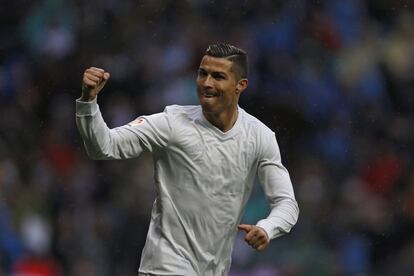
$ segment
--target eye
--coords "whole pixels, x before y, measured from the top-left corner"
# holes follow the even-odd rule
[[[201,69],[199,69],[197,73],[199,75],[197,76],[203,77],[207,76],[207,72],[205,70]]]
[[[213,74],[214,79],[218,80],[222,80],[226,79],[224,75],[220,74]]]

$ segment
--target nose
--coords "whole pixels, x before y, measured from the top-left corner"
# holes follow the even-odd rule
[[[213,88],[213,80],[211,76],[209,75],[207,75],[204,79],[202,83],[204,88]]]

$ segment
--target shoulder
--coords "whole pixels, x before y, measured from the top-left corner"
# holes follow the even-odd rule
[[[200,107],[201,106],[195,105],[168,105],[170,106],[166,106],[164,112],[166,112],[170,114],[183,115],[190,115],[199,111]]]
[[[252,131],[256,135],[260,137],[274,137],[275,135],[274,131],[257,118],[254,116],[250,114],[241,108],[239,109],[243,117],[243,124],[245,129],[249,131]]]
[[[257,154],[259,159],[268,158],[277,158],[280,154],[275,132],[269,127],[262,122],[260,120],[244,111],[244,124],[248,127],[246,127],[249,131],[255,138]]]
[[[196,117],[196,116],[199,112],[200,108],[200,106],[196,105],[168,105],[170,106],[166,106],[164,112],[170,117],[178,119],[180,118],[183,119],[190,119],[190,120]]]

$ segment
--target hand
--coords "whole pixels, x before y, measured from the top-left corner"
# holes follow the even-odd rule
[[[247,233],[244,239],[250,246],[259,251],[263,250],[267,247],[270,242],[269,238],[266,232],[260,227],[254,225],[240,224],[242,225],[238,225],[238,229],[241,230],[245,231]]]
[[[89,67],[91,68],[86,69],[83,75],[82,90],[81,100],[84,101],[91,101],[95,99],[98,94],[102,89],[106,83],[110,76],[109,72],[105,72],[103,69],[94,67]]]

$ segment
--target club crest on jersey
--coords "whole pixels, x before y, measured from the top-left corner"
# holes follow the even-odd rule
[[[143,118],[139,117],[138,118],[128,124],[128,125],[133,126],[137,126],[143,124],[145,121]]]

